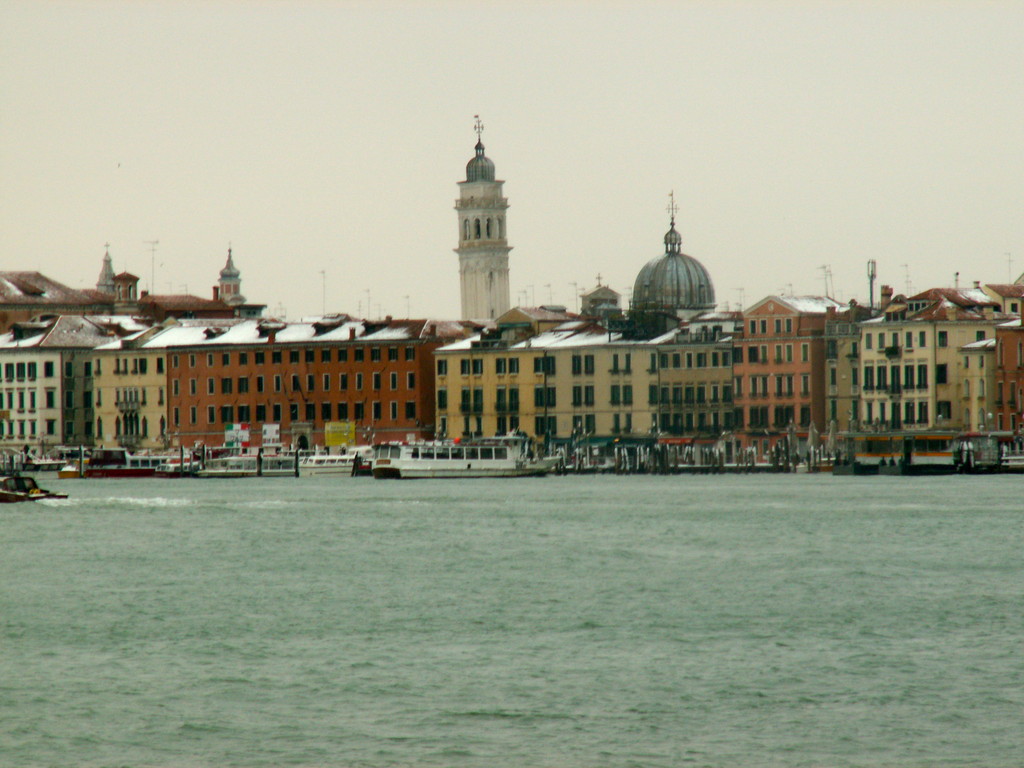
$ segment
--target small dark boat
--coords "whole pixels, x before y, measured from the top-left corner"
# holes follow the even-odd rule
[[[32,477],[17,475],[10,476],[0,476],[0,503],[13,503],[56,498],[60,499],[67,498],[67,494],[56,493],[40,488]]]

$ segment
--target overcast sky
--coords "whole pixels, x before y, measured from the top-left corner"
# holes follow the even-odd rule
[[[0,0],[0,248],[3,270],[38,270],[73,287],[94,287],[107,242],[117,271],[130,270],[155,292],[209,295],[231,243],[245,296],[290,319],[330,310],[365,315],[459,316],[455,197],[475,142],[474,114],[483,118],[486,151],[507,184],[512,303],[576,305],[574,293],[602,281],[627,295],[643,263],[662,253],[669,192],[674,190],[684,251],[708,267],[720,307],[748,306],[769,292],[825,293],[825,265],[833,275],[828,292],[841,301],[867,298],[866,262],[877,260],[879,281],[902,291],[974,282],[1009,282],[1024,271],[1024,3],[1018,2],[339,2],[63,2]]]

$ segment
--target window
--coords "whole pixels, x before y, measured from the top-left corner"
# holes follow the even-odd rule
[[[371,357],[370,355],[371,362],[377,362],[381,361],[381,347],[372,347],[371,350]]]
[[[438,376],[443,376],[447,374],[448,362],[446,359],[438,359],[436,364],[437,372]]]
[[[231,394],[233,391],[233,382],[231,378],[221,378],[221,394]]]
[[[947,383],[947,364],[937,364],[935,370],[935,383],[938,385]]]
[[[948,347],[948,335],[947,331],[938,331],[937,336],[937,347]]]

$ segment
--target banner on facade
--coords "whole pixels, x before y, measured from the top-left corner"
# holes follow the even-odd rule
[[[336,446],[351,446],[355,444],[355,426],[354,422],[348,421],[341,421],[339,422],[327,422],[325,425],[325,444],[327,447]]]
[[[262,429],[262,445],[265,447],[280,445],[280,425],[276,423],[264,423]]]
[[[229,447],[248,448],[250,444],[250,432],[248,423],[226,424],[225,433],[225,446]]]

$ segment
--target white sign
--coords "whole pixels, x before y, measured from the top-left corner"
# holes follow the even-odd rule
[[[280,446],[280,425],[276,423],[264,423],[262,429],[262,445],[266,447],[269,446]]]

